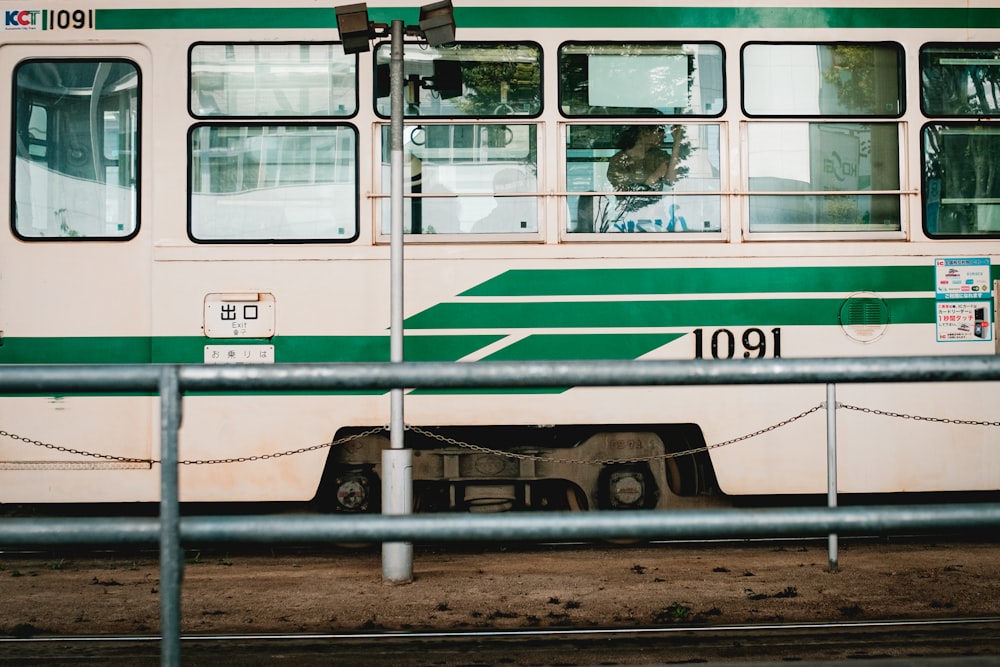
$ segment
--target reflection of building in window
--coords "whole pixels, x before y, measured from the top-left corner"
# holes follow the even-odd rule
[[[501,196],[495,197],[496,206],[489,214],[475,223],[472,228],[472,233],[507,233],[533,231],[537,229],[537,210],[535,197],[504,196],[514,193],[534,191],[534,179],[518,169],[507,168],[501,170],[494,175],[493,186],[494,192]]]

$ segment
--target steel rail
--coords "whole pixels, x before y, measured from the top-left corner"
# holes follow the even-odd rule
[[[812,630],[847,630],[883,628],[902,629],[940,626],[945,627],[1000,624],[1000,617],[979,617],[971,618],[874,620],[868,621],[831,621],[780,623],[709,625],[690,625],[680,624],[668,626],[624,628],[557,628],[541,629],[412,631],[295,633],[182,634],[180,640],[190,642],[217,641],[230,641],[361,640],[452,639],[505,638],[555,638],[576,636],[684,634],[734,633],[738,634],[763,631]],[[160,635],[103,635],[81,636],[73,635],[17,638],[0,636],[0,644],[5,643],[142,642],[157,642],[161,640]]]

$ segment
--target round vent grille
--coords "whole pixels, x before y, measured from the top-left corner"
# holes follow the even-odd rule
[[[840,323],[847,336],[854,340],[861,342],[872,342],[882,336],[886,330],[890,320],[888,307],[884,300],[876,294],[868,292],[854,294],[846,299],[842,305],[840,312]]]

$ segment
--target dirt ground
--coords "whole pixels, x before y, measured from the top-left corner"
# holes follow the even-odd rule
[[[839,541],[839,571],[830,572],[826,541],[622,546],[478,546],[414,547],[414,582],[398,586],[383,582],[381,549],[281,549],[259,552],[188,549],[182,591],[182,633],[240,633],[559,628],[602,628],[696,624],[720,625],[765,622],[955,618],[1000,616],[1000,541],[929,542],[868,538]],[[159,565],[154,551],[129,554],[34,554],[30,556],[0,553],[0,635],[19,636],[158,633],[159,611]]]

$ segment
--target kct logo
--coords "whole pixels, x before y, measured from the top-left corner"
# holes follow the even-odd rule
[[[34,28],[39,26],[43,10],[4,10],[5,20],[5,28]]]

